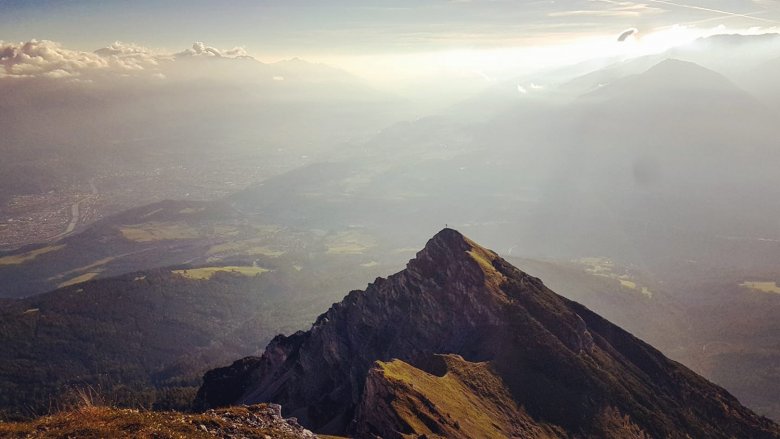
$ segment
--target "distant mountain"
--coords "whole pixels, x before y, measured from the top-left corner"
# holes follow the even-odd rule
[[[723,75],[691,62],[672,59],[665,59],[643,72],[621,78],[600,88],[586,96],[591,98],[612,99],[623,99],[628,100],[640,98],[647,99],[661,99],[675,96],[679,99],[690,98],[702,98],[705,93],[709,97],[708,102],[714,100],[728,98],[732,105],[739,107],[746,105],[756,105],[757,102]],[[707,102],[696,101],[701,105]],[[676,95],[683,92],[682,96]]]
[[[400,438],[410,434],[437,437],[643,437],[780,438],[779,426],[749,411],[730,395],[581,305],[558,296],[537,279],[526,274],[454,230],[444,229],[431,239],[402,272],[370,284],[365,291],[355,291],[318,318],[310,331],[275,337],[261,358],[248,358],[206,374],[198,396],[202,405],[215,406],[262,401],[280,402],[288,414],[315,431],[369,437]]]
[[[585,74],[577,77],[566,82],[557,87],[557,90],[569,95],[577,96],[591,92],[628,76],[639,74],[644,72],[661,61],[658,56],[646,56],[642,57],[616,62],[605,67]]]
[[[741,78],[748,72],[753,70],[775,57],[780,45],[780,34],[742,35],[737,34],[729,35],[723,34],[698,39],[688,44],[672,48],[660,53],[612,61],[601,67],[580,75],[560,84],[555,90],[567,93],[584,93],[609,84],[631,75],[640,74],[655,65],[669,59],[692,63],[722,74],[731,79]]]
[[[746,71],[754,69],[768,60],[775,57],[780,49],[780,33],[765,33],[754,35],[730,34],[720,34],[698,39],[688,44],[670,49],[661,55],[667,58],[674,58],[693,62],[708,68],[722,73],[731,78],[736,78]]]

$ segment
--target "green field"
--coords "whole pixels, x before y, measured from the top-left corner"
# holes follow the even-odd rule
[[[190,279],[201,280],[207,280],[212,278],[217,273],[224,272],[240,274],[245,276],[252,277],[269,271],[269,270],[261,267],[247,266],[216,266],[212,267],[203,267],[191,269],[175,270],[172,272]]]
[[[355,230],[351,230],[338,233],[325,239],[325,244],[327,249],[326,253],[331,254],[351,255],[362,254],[367,250],[377,245],[376,240],[368,234]]]
[[[183,223],[170,223],[151,222],[141,224],[122,226],[119,230],[125,239],[136,242],[150,242],[166,240],[178,240],[195,239],[201,236],[199,231],[195,228]]]
[[[755,290],[770,293],[780,294],[780,286],[778,286],[776,282],[763,282],[749,281],[745,281],[739,286]]]

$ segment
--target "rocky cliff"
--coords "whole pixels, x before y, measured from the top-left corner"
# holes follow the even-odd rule
[[[389,438],[410,434],[449,437],[476,437],[490,430],[495,437],[638,437],[779,438],[779,426],[743,407],[734,397],[577,303],[562,298],[531,277],[454,230],[444,229],[431,239],[403,271],[370,284],[365,291],[353,291],[319,318],[309,331],[274,338],[262,357],[241,360],[232,366],[207,373],[198,396],[202,405],[215,406],[237,403],[273,402],[282,404],[286,415],[297,417],[303,425],[318,432]]]

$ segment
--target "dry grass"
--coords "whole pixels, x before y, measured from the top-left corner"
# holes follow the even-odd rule
[[[17,255],[11,255],[3,257],[0,257],[0,266],[7,265],[19,265],[33,260],[39,256],[48,253],[60,250],[65,247],[65,243],[60,245],[54,245],[41,248]]]
[[[86,439],[109,438],[139,438],[143,439],[184,438],[202,438],[227,437],[226,432],[232,437],[242,437],[290,439],[299,437],[274,427],[259,427],[247,420],[252,416],[251,409],[246,407],[236,407],[199,414],[186,414],[178,412],[156,412],[113,408],[87,405],[77,409],[41,418],[31,422],[19,423],[0,423],[0,438],[82,438]]]
[[[391,405],[398,416],[413,429],[415,436],[423,434],[430,438],[443,436],[494,439],[513,437],[521,431],[533,432],[533,437],[545,437],[544,432],[530,425],[530,419],[515,403],[500,378],[493,373],[488,363],[470,363],[455,355],[443,356],[447,364],[447,373],[440,377],[418,369],[402,361],[378,362],[385,379],[404,390],[398,391]],[[439,435],[432,431],[429,424],[432,420],[437,420],[440,430]]]

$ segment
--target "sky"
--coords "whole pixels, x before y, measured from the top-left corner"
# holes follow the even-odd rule
[[[726,32],[756,33],[775,30],[780,24],[780,0],[653,0],[637,1],[603,0],[551,0],[529,1],[490,0],[347,0],[343,1],[311,0],[166,1],[0,0],[0,40],[12,43],[44,38],[74,49],[91,51],[119,41],[174,53],[191,46],[196,40],[224,49],[240,47],[260,60],[269,61],[295,57],[332,64],[362,75],[388,79],[412,75],[435,77],[443,73],[497,77],[508,71],[531,70],[578,62],[597,56],[634,55],[657,51],[700,36]],[[617,44],[616,37],[631,27],[638,30],[625,44]]]

